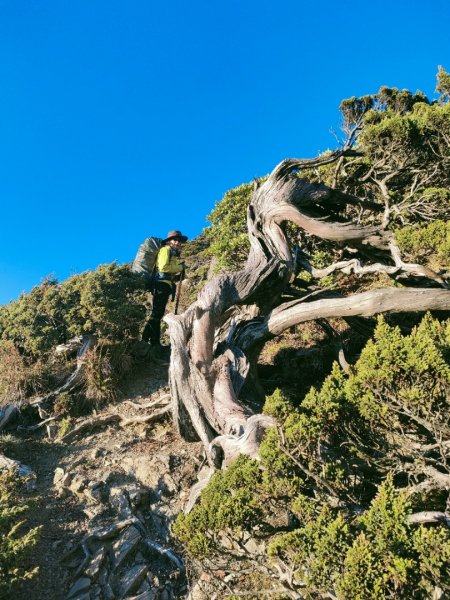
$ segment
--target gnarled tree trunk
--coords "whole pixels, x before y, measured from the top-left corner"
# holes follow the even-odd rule
[[[250,249],[245,267],[239,271],[212,279],[201,291],[197,300],[181,316],[167,315],[172,350],[169,374],[175,425],[185,439],[203,441],[211,468],[225,467],[239,452],[257,458],[259,444],[266,428],[273,424],[270,418],[253,412],[239,397],[244,383],[251,378],[263,343],[295,324],[311,320],[336,317],[372,316],[380,313],[450,309],[450,292],[437,274],[418,265],[405,264],[401,259],[391,233],[382,226],[365,227],[351,222],[336,222],[323,217],[329,207],[330,214],[339,206],[357,203],[358,199],[322,185],[315,185],[297,176],[299,170],[338,160],[346,150],[310,161],[284,160],[261,186],[256,185],[247,213],[247,221]],[[327,274],[338,269],[344,272],[383,272],[393,275],[419,275],[436,287],[420,288],[385,288],[346,297],[336,297],[326,293],[307,294],[292,301],[282,302],[282,295],[295,275],[296,264],[283,228],[286,221],[292,221],[308,234],[351,247],[355,251],[363,248],[365,257],[372,250],[386,257],[387,263],[374,262],[365,266],[357,259],[337,263],[326,268]],[[301,265],[314,275],[324,276],[324,269],[317,273],[302,254]]]

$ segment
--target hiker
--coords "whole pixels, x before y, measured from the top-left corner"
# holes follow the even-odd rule
[[[177,230],[171,230],[163,241],[156,258],[153,276],[147,277],[153,296],[153,303],[151,315],[143,330],[142,341],[149,343],[154,347],[157,353],[162,350],[162,346],[160,342],[161,321],[164,314],[169,297],[175,298],[176,286],[176,281],[180,279],[184,270],[184,263],[180,258],[182,244],[187,241],[187,237]]]

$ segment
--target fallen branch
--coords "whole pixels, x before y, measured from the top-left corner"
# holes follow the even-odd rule
[[[43,426],[50,422],[57,420],[57,417],[53,416],[42,421],[35,425],[31,426],[20,426],[20,424],[17,428],[17,431],[22,432],[31,432],[35,431],[39,429]]]
[[[133,407],[134,408],[139,410],[157,407],[161,404],[163,400],[170,399],[170,394],[166,394],[146,404],[141,404],[128,400],[123,401],[122,404],[126,404]]]
[[[436,523],[443,523],[450,527],[450,517],[443,512],[437,511],[421,511],[423,512],[414,513],[408,516],[408,522],[410,524]]]
[[[61,438],[61,442],[66,443],[70,442],[81,434],[113,423],[118,423],[121,427],[134,424],[144,423],[148,423],[153,421],[157,421],[167,415],[171,412],[171,405],[168,404],[160,410],[149,415],[129,418],[116,414],[107,415],[103,417],[94,417],[85,421],[69,432]]]
[[[134,417],[128,418],[122,417],[119,423],[120,426],[124,426],[133,424],[146,423],[156,421],[167,415],[171,413],[171,407],[170,402],[160,410],[152,414],[144,416]]]
[[[87,431],[113,423],[117,423],[121,420],[121,416],[117,414],[113,414],[102,417],[95,417],[87,420],[82,423],[66,434],[61,438],[61,442],[66,443],[70,442],[74,439],[79,435]]]
[[[176,556],[174,552],[162,546],[158,543],[151,540],[145,537],[144,542],[145,544],[150,551],[158,554],[166,558],[174,564],[180,571],[184,571],[185,568],[181,560]]]

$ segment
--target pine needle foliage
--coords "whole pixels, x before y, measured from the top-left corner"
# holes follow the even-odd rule
[[[27,568],[24,561],[38,539],[39,533],[39,528],[27,529],[25,523],[28,506],[20,503],[20,486],[17,475],[11,472],[0,472],[0,597],[5,598],[17,590],[21,582],[37,576],[37,569]]]
[[[445,497],[431,490],[411,495],[407,483],[427,472],[428,460],[439,461],[439,450],[423,452],[423,448],[433,446],[433,433],[445,431],[450,423],[449,391],[450,387],[450,320],[441,322],[427,314],[408,336],[379,318],[374,335],[349,373],[345,374],[336,364],[319,389],[312,388],[303,399],[289,398],[278,389],[266,399],[264,412],[276,419],[277,426],[268,431],[261,445],[259,462],[241,456],[225,472],[217,473],[202,494],[200,504],[188,515],[179,516],[173,531],[185,545],[190,555],[211,565],[216,557],[222,562],[231,548],[240,549],[248,536],[264,540],[266,569],[275,568],[293,574],[293,588],[324,596],[331,590],[340,599],[430,598],[436,586],[450,592],[450,533],[445,525],[426,526],[409,523],[412,512],[423,510],[445,510]],[[282,526],[273,516],[287,515]]]

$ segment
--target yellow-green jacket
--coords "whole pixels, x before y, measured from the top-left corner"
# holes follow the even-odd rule
[[[184,264],[182,260],[171,252],[170,246],[163,246],[158,253],[156,265],[156,269],[158,273],[158,279],[164,281],[170,286],[174,283],[176,276],[182,272]]]

